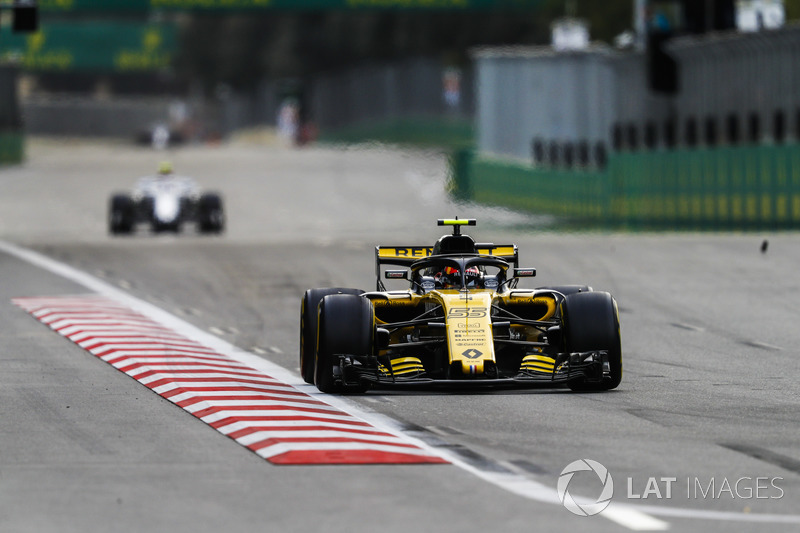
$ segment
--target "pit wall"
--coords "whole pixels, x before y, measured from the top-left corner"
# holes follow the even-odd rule
[[[458,198],[540,214],[554,215],[566,222],[592,226],[625,227],[635,229],[709,229],[714,230],[791,229],[800,227],[800,144],[774,146],[732,147],[643,152],[611,152],[605,168],[563,169],[535,167],[526,162],[494,158],[466,150],[456,151],[451,160],[452,193]]]

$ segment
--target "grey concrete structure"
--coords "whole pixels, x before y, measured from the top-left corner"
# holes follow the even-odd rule
[[[557,52],[548,47],[479,49],[474,52],[477,85],[476,124],[479,150],[483,153],[531,161],[535,164],[564,165],[564,152],[576,143],[603,144],[610,150],[632,150],[708,146],[723,144],[786,142],[800,138],[800,72],[796,67],[800,43],[800,25],[789,25],[782,28],[754,33],[724,32],[673,38],[665,48],[678,64],[678,92],[674,95],[655,92],[648,87],[648,57],[644,52],[616,50],[596,45],[584,51]]]

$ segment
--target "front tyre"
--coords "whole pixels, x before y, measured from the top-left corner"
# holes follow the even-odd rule
[[[133,229],[135,221],[135,205],[133,200],[130,196],[123,194],[116,194],[111,197],[109,208],[109,232],[114,235],[131,233]]]
[[[371,301],[361,296],[349,294],[332,294],[324,297],[319,305],[318,328],[318,339],[315,369],[315,384],[319,390],[326,393],[343,392],[364,392],[367,387],[363,385],[352,385],[342,386],[336,382],[343,378],[335,374],[338,369],[339,355],[373,355],[374,337],[374,313]]]
[[[608,351],[610,370],[609,376],[598,382],[587,381],[582,378],[568,382],[568,386],[574,391],[591,392],[612,390],[618,386],[622,378],[622,356],[619,320],[617,304],[610,293],[599,292],[580,292],[567,295],[561,305],[562,326],[566,351],[572,353],[604,350]]]
[[[342,288],[319,288],[306,290],[301,305],[300,342],[300,373],[306,383],[314,384],[315,365],[317,338],[318,306],[324,297],[331,294],[346,294],[359,295],[364,293],[359,289]]]
[[[217,193],[208,193],[201,196],[198,201],[197,208],[197,217],[199,229],[201,233],[213,233],[220,234],[224,229],[224,225],[225,221],[222,198]]]

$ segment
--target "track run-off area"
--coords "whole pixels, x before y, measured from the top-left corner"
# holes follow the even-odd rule
[[[448,197],[445,155],[377,146],[292,148],[244,139],[228,144],[159,152],[118,143],[33,139],[25,165],[0,169],[0,259],[4,280],[0,287],[0,451],[0,531],[228,531],[324,529],[328,531],[491,531],[582,530],[768,531],[800,529],[800,367],[797,363],[800,307],[800,235],[793,233],[565,233],[549,227],[547,218],[454,202]],[[565,389],[477,391],[371,391],[361,396],[327,396],[304,384],[298,374],[300,297],[307,288],[337,285],[373,290],[375,245],[430,245],[442,232],[435,219],[455,216],[479,219],[467,232],[481,242],[516,242],[522,266],[536,267],[539,275],[525,286],[580,283],[611,292],[619,302],[625,375],[619,389],[603,394],[574,394]],[[189,226],[179,235],[108,236],[106,218],[109,195],[130,188],[137,177],[153,172],[161,159],[225,197],[228,230],[222,236],[200,237]],[[561,504],[558,488],[568,486],[567,507],[592,510],[613,479],[611,504],[596,516],[578,516]],[[600,464],[607,475],[567,466]]]

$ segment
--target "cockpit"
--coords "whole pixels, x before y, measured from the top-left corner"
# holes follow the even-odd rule
[[[506,280],[506,272],[509,266],[503,259],[481,256],[467,257],[460,255],[434,256],[417,261],[411,267],[411,274],[412,287],[416,292],[425,293],[431,290],[496,289]]]

